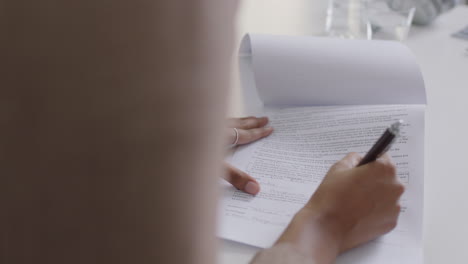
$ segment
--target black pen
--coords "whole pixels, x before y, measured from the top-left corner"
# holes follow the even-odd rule
[[[361,166],[374,161],[390,149],[391,146],[394,141],[399,135],[400,131],[400,127],[403,122],[404,121],[400,120],[394,123],[388,128],[385,131],[382,135],[367,153],[357,166]]]

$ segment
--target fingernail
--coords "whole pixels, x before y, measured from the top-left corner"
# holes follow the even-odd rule
[[[273,127],[264,127],[264,132],[265,130],[266,135],[268,135],[273,132]]]
[[[244,190],[244,191],[250,194],[254,195],[258,193],[260,188],[259,189],[259,185],[256,182],[250,181],[245,185]]]

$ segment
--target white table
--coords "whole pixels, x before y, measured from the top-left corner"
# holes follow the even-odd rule
[[[450,34],[468,25],[468,7],[463,6],[445,14],[428,27],[420,28],[412,28],[411,34],[406,43],[414,53],[419,61],[426,85],[428,101],[426,116],[425,196],[424,221],[424,255],[426,264],[449,264],[468,263],[468,54],[464,53],[468,46],[468,41],[451,38]],[[248,263],[258,249],[253,247],[229,241],[221,240],[219,259],[219,263],[232,264]],[[234,104],[238,109],[234,113],[241,113],[238,93],[234,92]],[[291,30],[297,35],[296,28]]]

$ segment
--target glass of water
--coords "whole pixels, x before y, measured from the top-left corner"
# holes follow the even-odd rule
[[[407,38],[415,12],[414,1],[410,0],[330,0],[327,11],[326,26],[325,30],[328,36],[346,38],[371,39],[404,40]]]
[[[328,36],[343,38],[371,39],[371,34],[372,32],[367,17],[365,8],[366,4],[364,0],[329,0],[328,4],[326,20],[326,26],[325,31]]]
[[[415,7],[415,2],[411,0],[366,0],[366,18],[371,26],[372,33],[371,34],[373,39],[397,40],[401,41],[405,40],[408,36],[411,26],[416,8]]]

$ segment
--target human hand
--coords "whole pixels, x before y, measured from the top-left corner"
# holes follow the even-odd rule
[[[227,137],[229,144],[244,145],[255,141],[265,137],[271,134],[274,128],[270,127],[266,127],[269,121],[267,117],[257,117],[249,116],[251,117],[237,118],[231,118],[227,120],[227,126],[226,131]],[[238,140],[236,143],[236,134],[233,128],[236,128],[238,132]]]
[[[226,132],[229,144],[241,145],[250,143],[265,137],[271,134],[274,128],[265,126],[268,124],[268,117],[246,117],[244,118],[232,118],[228,119]],[[246,173],[226,163],[225,164],[227,171],[223,177],[235,187],[248,193],[254,195],[258,193],[260,189],[258,182],[252,177]],[[236,128],[238,132],[238,138],[236,144],[236,131],[232,128]]]
[[[306,205],[296,215],[277,243],[286,242],[292,243],[302,252],[309,255],[318,263],[332,263],[338,254],[374,239],[392,230],[396,225],[400,210],[399,199],[404,191],[404,186],[396,179],[396,169],[386,154],[376,161],[356,168],[361,158],[357,153],[351,153],[331,167],[321,184]]]

